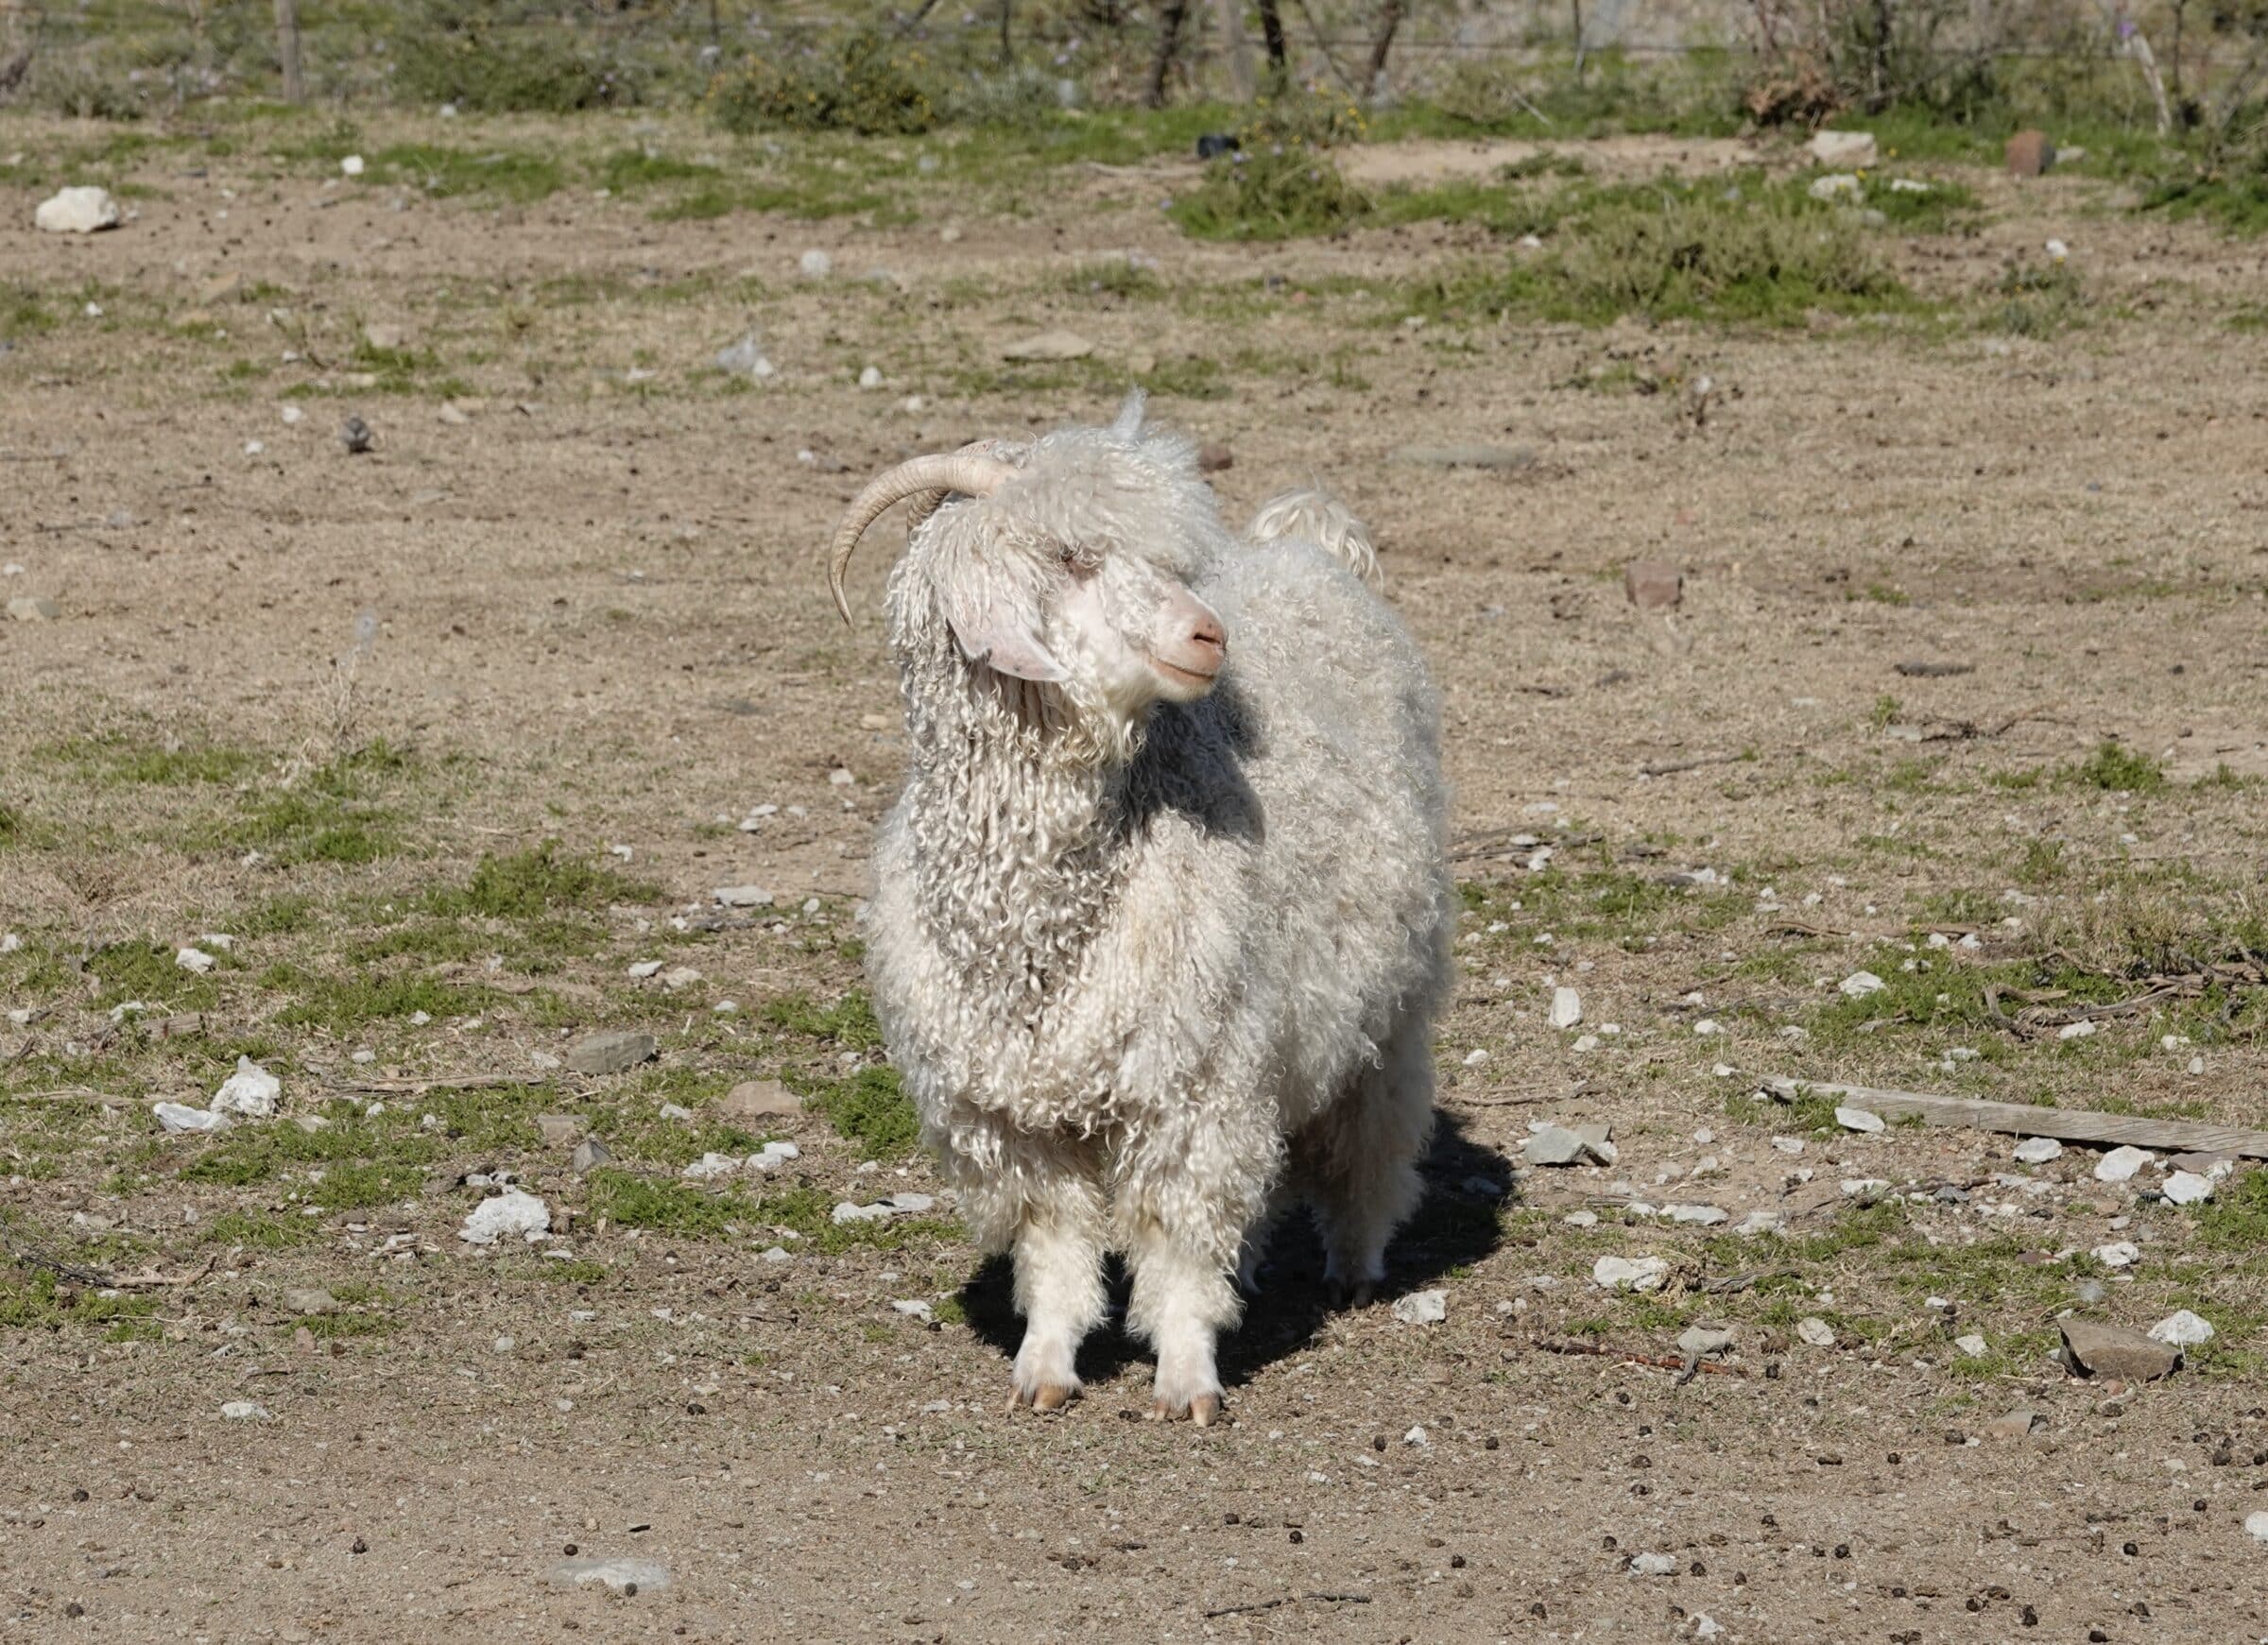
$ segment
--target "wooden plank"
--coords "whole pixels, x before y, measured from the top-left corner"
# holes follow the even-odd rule
[[[1773,1079],[1764,1088],[1779,1101],[1791,1102],[1807,1092],[1862,1105],[1887,1118],[1918,1118],[1936,1124],[2113,1146],[2128,1144],[2170,1152],[2218,1154],[2268,1160],[2268,1133],[2193,1121],[2101,1113],[2088,1110],[2037,1106],[1824,1082]]]

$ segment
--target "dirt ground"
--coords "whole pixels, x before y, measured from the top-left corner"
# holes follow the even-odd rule
[[[1778,1074],[2268,1127],[2259,993],[2268,706],[2268,356],[2261,247],[2133,214],[2106,183],[1967,175],[1983,204],[1968,232],[1884,239],[1933,317],[1760,328],[1412,321],[1392,283],[1512,251],[1456,223],[1253,247],[1189,242],[1158,211],[1159,168],[1064,167],[1004,206],[980,180],[924,186],[912,213],[662,219],[631,192],[437,198],[244,146],[157,146],[112,166],[134,220],[85,240],[33,233],[30,212],[96,139],[80,128],[12,125],[0,207],[0,595],[55,604],[0,625],[0,1640],[1108,1639],[1936,1641],[2268,1639],[2268,1202],[2242,1167],[2200,1208],[2093,1177],[2097,1150],[2018,1166],[2007,1137],[1897,1125],[1871,1135],[1749,1094]],[[1396,1294],[1445,1293],[1439,1324],[1324,1309],[1314,1259],[1294,1236],[1228,1350],[1229,1426],[1151,1425],[1143,1349],[1104,1332],[1067,1414],[1009,1412],[1007,1293],[949,1215],[837,1226],[828,1208],[936,1188],[897,1124],[859,989],[851,911],[902,757],[877,614],[886,550],[857,567],[848,632],[826,598],[818,545],[858,484],[902,454],[1108,414],[1130,376],[1154,382],[1154,414],[1234,454],[1215,481],[1232,513],[1314,475],[1366,517],[1443,692],[1466,915],[1428,1207],[1394,1251]],[[2143,1328],[2186,1306],[2219,1333],[2168,1380],[2115,1390],[2052,1360],[2064,1312]],[[2045,335],[1985,324],[1997,271],[2054,237],[2085,277],[2086,313]],[[203,1105],[244,1054],[282,1079],[281,1113],[212,1136],[161,1134],[151,1101]],[[457,1231],[500,1172],[547,1202],[551,1242],[482,1250]],[[1613,1166],[1521,1168],[1530,1122],[1609,1122]],[[652,1034],[653,1064],[586,1077],[558,1060],[589,1034]],[[784,1138],[801,1150],[780,1173],[687,1184],[683,1165]],[[1364,156],[1376,180],[1472,174],[1451,145]],[[1011,368],[1003,345],[1059,326],[1092,341],[1088,360]],[[1675,611],[1639,612],[1621,586],[1634,558],[1683,570]],[[777,1078],[805,1098],[800,1118],[733,1119],[730,1088]],[[634,1594],[563,1580],[564,1559],[651,1560]],[[1666,1258],[1659,1293],[1602,1290],[1596,1260]],[[750,386],[710,361],[752,328],[778,372]],[[1730,1356],[1682,1378],[1678,1333],[1728,1324]],[[1499,467],[1429,467],[1407,447],[1502,447]],[[448,142],[542,146],[542,127],[466,128]],[[1581,991],[1581,1028],[1545,1022],[1559,984]],[[1630,1205],[1717,1207],[1723,1224],[1683,1224]],[[2075,1007],[2148,998],[2067,1038]],[[719,909],[716,890],[755,883],[771,909]],[[587,1174],[568,1156],[585,1133],[616,1156]]]

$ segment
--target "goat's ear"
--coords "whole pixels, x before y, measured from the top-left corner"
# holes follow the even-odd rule
[[[1070,676],[1013,610],[995,601],[971,610],[948,611],[948,623],[966,656],[973,662],[983,662],[1003,675],[1040,683],[1060,683]]]

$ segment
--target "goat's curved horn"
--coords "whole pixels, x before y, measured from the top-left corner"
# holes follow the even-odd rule
[[[850,560],[866,530],[885,511],[900,500],[925,492],[959,492],[977,497],[988,495],[1018,472],[1013,464],[965,449],[956,453],[919,456],[889,470],[866,486],[850,505],[833,539],[828,574],[831,591],[847,625],[853,622],[844,587],[844,576]]]

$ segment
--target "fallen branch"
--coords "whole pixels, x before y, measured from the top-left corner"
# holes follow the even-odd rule
[[[1955,741],[1989,740],[2004,734],[2018,725],[2031,719],[2044,716],[2051,711],[2064,706],[2058,702],[2045,702],[2023,710],[1993,725],[1984,726],[1968,721],[1939,721],[1947,728],[1926,732],[1917,740],[1923,743]]]
[[[1712,1374],[1745,1378],[1749,1374],[1744,1367],[1710,1361],[1692,1362],[1676,1356],[1654,1355],[1580,1341],[1538,1338],[1532,1345],[1541,1350],[1566,1356],[1610,1358],[1616,1361],[1677,1371],[1691,1375],[1691,1367]]]
[[[1224,1607],[1207,1611],[1204,1615],[1208,1619],[1268,1611],[1284,1605],[1303,1602],[1351,1604],[1365,1604],[1372,1602],[1371,1597],[1366,1595],[1314,1591],[1299,1595],[1288,1595],[1270,1600]]]
[[[2268,1133],[2194,1121],[2107,1114],[2088,1110],[2038,1106],[1825,1082],[1772,1079],[1762,1088],[1778,1101],[1792,1103],[1807,1093],[1851,1100],[1887,1118],[1917,1118],[1935,1124],[2112,1146],[2126,1144],[2175,1153],[2193,1152],[2268,1160]]]
[[[326,1092],[341,1094],[404,1094],[415,1095],[436,1090],[473,1090],[490,1088],[536,1087],[549,1083],[549,1076],[539,1074],[504,1074],[498,1073],[421,1079],[385,1079],[328,1084],[323,1088]]]
[[[1638,774],[1641,777],[1652,778],[1676,774],[1721,764],[1738,763],[1749,757],[1744,753],[1736,752],[1707,755],[1677,761],[1641,764]]]
[[[109,1288],[126,1290],[170,1288],[191,1285],[202,1278],[213,1270],[217,1257],[209,1252],[203,1265],[192,1273],[171,1277],[159,1274],[148,1269],[140,1274],[112,1277],[103,1283]]]

